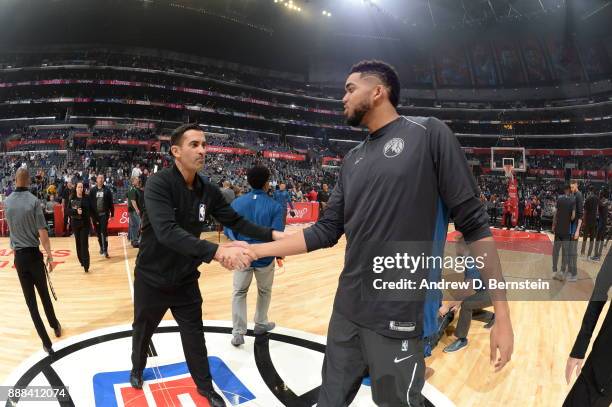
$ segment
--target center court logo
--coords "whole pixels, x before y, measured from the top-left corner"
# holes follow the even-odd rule
[[[12,372],[3,384],[9,386],[48,385],[68,387],[71,402],[53,402],[48,405],[140,407],[191,406],[208,406],[207,402],[198,394],[185,362],[177,326],[174,321],[163,321],[153,337],[150,357],[143,375],[144,383],[142,390],[132,389],[129,384],[131,341],[131,330],[129,325],[111,327],[80,335],[55,343],[56,355],[53,360],[41,351],[28,359]],[[321,368],[325,346],[325,338],[299,331],[278,328],[268,335],[255,337],[247,335],[245,345],[238,349],[231,346],[231,323],[223,321],[205,321],[205,328],[210,367],[214,385],[229,406],[254,407],[310,407],[316,405],[321,379]],[[431,407],[450,407],[455,405],[426,382],[423,392]],[[372,402],[368,378],[364,380],[352,406],[371,406]],[[19,399],[6,401],[6,406],[19,405]]]
[[[393,138],[384,145],[383,150],[385,157],[389,158],[393,158],[399,155],[403,151],[404,147],[404,140],[400,138]]]

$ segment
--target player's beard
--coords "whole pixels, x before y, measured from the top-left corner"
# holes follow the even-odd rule
[[[355,108],[352,115],[346,117],[346,121],[347,125],[355,127],[360,126],[364,116],[370,110],[370,106],[367,100],[364,101]]]

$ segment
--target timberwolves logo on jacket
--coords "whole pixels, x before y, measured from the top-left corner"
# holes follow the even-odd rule
[[[386,143],[383,148],[384,153],[385,157],[389,158],[393,158],[399,155],[403,151],[404,147],[404,143],[403,139],[399,138],[393,138]]]
[[[131,325],[115,326],[94,331],[53,343],[57,353],[53,359],[41,350],[26,360],[10,374],[3,385],[24,387],[39,386],[67,387],[67,393],[61,393],[51,401],[40,402],[14,397],[0,404],[8,406],[66,406],[125,407],[208,406],[208,402],[198,394],[185,362],[178,329],[174,321],[163,321],[153,337],[147,365],[143,374],[144,381],[142,390],[133,389],[129,383],[131,364]],[[280,328],[265,336],[246,335],[243,349],[238,349],[231,345],[231,321],[204,321],[209,362],[215,388],[224,398],[228,406],[253,407],[316,406],[321,378],[321,369],[325,348],[325,338],[303,332]],[[423,392],[428,401],[427,406],[444,407],[455,405],[432,386],[426,383]],[[351,407],[372,406],[369,378],[365,378]]]

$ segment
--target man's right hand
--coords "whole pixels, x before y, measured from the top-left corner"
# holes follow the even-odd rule
[[[214,259],[220,263],[224,267],[229,270],[241,269],[246,268],[252,263],[250,262],[257,260],[257,257],[251,249],[242,245],[238,246],[233,242],[228,245],[220,245],[217,250]]]

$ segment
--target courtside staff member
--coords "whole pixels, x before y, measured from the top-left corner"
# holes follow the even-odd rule
[[[503,280],[497,254],[494,249],[486,213],[479,199],[480,194],[457,138],[443,122],[434,118],[399,116],[396,110],[399,98],[400,84],[395,69],[382,61],[362,61],[353,67],[345,83],[344,113],[350,126],[366,126],[369,131],[367,138],[345,156],[334,190],[322,219],[309,228],[278,242],[252,245],[254,252],[259,257],[292,255],[335,245],[344,233],[347,241],[344,268],[341,274],[329,326],[318,407],[340,407],[349,405],[355,396],[366,371],[371,375],[373,403],[382,406],[423,406],[422,390],[425,372],[423,339],[424,301],[419,298],[407,301],[364,300],[362,282],[373,275],[371,265],[359,263],[365,242],[428,242],[429,246],[443,248],[450,214],[458,230],[462,232],[473,256],[485,258],[482,274],[486,283],[490,279]],[[491,331],[491,360],[499,371],[510,359],[513,346],[513,335],[508,306],[503,292],[491,290],[497,320]],[[438,279],[440,270],[428,270],[432,279]],[[436,319],[439,306],[435,306],[432,317]]]
[[[207,212],[222,224],[244,235],[263,241],[270,241],[273,237],[272,229],[258,226],[249,222],[237,214],[226,201],[218,187],[203,179],[197,172],[203,168],[206,142],[205,135],[197,124],[187,124],[177,128],[171,135],[171,153],[175,159],[174,165],[151,176],[146,183],[141,242],[135,269],[134,294],[134,310],[131,385],[136,388],[142,388],[142,373],[146,363],[148,345],[155,330],[166,311],[170,309],[178,324],[182,343],[188,367],[199,393],[207,399],[213,407],[225,406],[223,399],[214,391],[207,356],[202,319],[202,298],[198,283],[200,264],[216,260],[229,269],[246,268],[256,257],[248,250],[238,246],[246,243],[222,246],[200,239]],[[282,237],[282,233],[274,232],[276,238]]]
[[[24,168],[19,168],[16,174],[16,189],[4,202],[5,211],[10,233],[10,245],[14,252],[14,263],[28,308],[38,334],[42,341],[44,350],[49,354],[53,354],[52,344],[38,310],[35,289],[38,291],[48,322],[55,332],[56,337],[61,337],[61,326],[56,317],[48,290],[43,256],[39,249],[40,241],[47,255],[47,262],[53,261],[47,227],[42,209],[37,199],[28,189],[30,178],[28,170]]]

